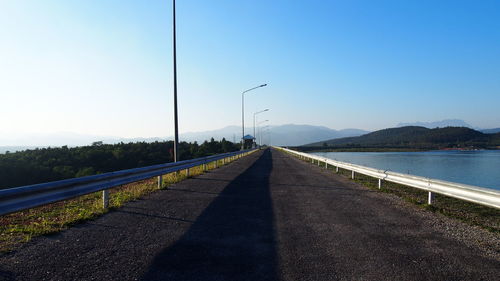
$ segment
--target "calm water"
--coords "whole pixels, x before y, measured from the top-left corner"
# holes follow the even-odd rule
[[[313,154],[340,161],[381,169],[438,179],[500,190],[500,150],[493,151],[440,151],[418,152],[318,152]]]

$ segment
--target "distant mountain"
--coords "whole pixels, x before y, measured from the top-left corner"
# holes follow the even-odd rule
[[[411,126],[403,127],[385,129],[366,134],[358,137],[352,137],[336,139],[313,143],[305,145],[309,147],[325,147],[336,148],[345,147],[396,148],[418,148],[427,149],[450,148],[468,147],[489,148],[500,146],[500,134],[486,134],[469,128],[461,127],[450,127],[430,129],[423,127]]]
[[[11,153],[19,151],[22,151],[30,149],[40,148],[41,147],[33,146],[0,146],[0,154],[3,154],[7,152],[7,151]]]
[[[490,129],[483,129],[479,130],[483,133],[488,134],[493,134],[500,133],[500,128],[494,128]]]
[[[18,134],[4,134],[0,135],[0,146],[13,146],[20,147],[24,146],[39,147],[49,147],[47,146],[55,147],[67,145],[68,146],[80,146],[89,145],[96,141],[113,140],[117,138],[110,136],[102,136],[82,134],[67,132],[57,132],[53,133],[40,133]]]
[[[500,132],[500,128],[484,129],[472,126],[463,120],[457,119],[446,119],[444,120],[432,122],[425,122],[403,123],[399,123],[396,127],[416,126],[428,128],[433,129],[433,128],[456,127],[464,127],[471,128],[486,134],[493,134],[498,133]]]
[[[428,128],[432,129],[433,128],[456,127],[461,127],[474,128],[469,124],[464,121],[465,120],[455,119],[446,119],[444,120],[432,122],[424,122],[404,123],[400,123],[395,127],[400,127],[415,126]]]
[[[331,139],[355,136],[359,136],[367,133],[367,131],[356,129],[350,129],[336,130],[321,126],[287,124],[279,126],[270,127],[271,145],[286,146],[295,146],[317,141],[327,139]]]
[[[20,150],[38,147],[58,147],[66,145],[70,147],[90,145],[94,142],[99,141],[109,144],[122,142],[126,143],[133,142],[150,142],[168,140],[174,139],[172,137],[138,138],[124,138],[109,136],[86,135],[67,132],[60,132],[49,134],[30,134],[11,136],[5,134],[0,136],[0,146],[10,146],[10,148],[5,148],[0,152]],[[343,137],[358,136],[367,133],[367,131],[352,129],[336,130],[320,126],[288,124],[290,125],[270,126],[269,134],[262,141],[268,144],[270,140],[273,145],[295,146],[327,139],[331,139]],[[224,138],[229,141],[235,142],[239,142],[241,138],[241,126],[228,126],[220,129],[207,131],[182,133],[179,136],[180,141],[192,142],[196,141],[200,143],[211,139],[220,140]],[[249,134],[253,135],[253,128],[245,128],[245,134]]]
[[[181,141],[192,142],[196,141],[199,142],[203,142],[212,138],[216,140],[220,140],[224,138],[229,141],[236,142],[240,142],[241,138],[242,131],[241,126],[229,126],[219,129],[206,131],[196,132],[189,132],[180,134],[179,137]],[[253,128],[245,128],[245,134],[249,133],[253,136]],[[168,138],[173,140],[173,136]]]
[[[272,145],[287,146],[294,146],[321,140],[352,136],[358,136],[367,133],[367,131],[356,129],[350,129],[336,130],[321,126],[286,124],[288,125],[270,126],[268,135],[267,133],[262,142],[268,144],[270,140]],[[216,130],[201,132],[180,134],[180,140],[191,142],[194,141],[203,142],[204,140],[208,140],[212,137],[218,141],[224,137],[226,140],[239,142],[241,135],[241,127],[235,126],[230,126]],[[253,135],[253,128],[245,128],[245,134],[249,134]],[[256,134],[258,138],[258,130]]]

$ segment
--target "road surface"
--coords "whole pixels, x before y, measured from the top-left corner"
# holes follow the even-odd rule
[[[81,224],[55,235],[37,238],[11,253],[0,256],[0,279],[11,280],[283,280],[500,280],[500,262],[498,258],[489,256],[479,248],[447,234],[439,224],[433,224],[436,214],[421,210],[393,196],[370,190],[344,178],[275,150],[265,150],[253,154],[228,165],[195,178],[189,179],[111,212],[93,221]],[[453,222],[446,227],[454,227]]]

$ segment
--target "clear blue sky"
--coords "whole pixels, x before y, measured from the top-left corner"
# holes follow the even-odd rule
[[[372,130],[395,126],[398,122],[433,121],[450,118],[462,119],[477,127],[487,128],[500,126],[500,1],[441,1],[433,0],[395,1],[255,0],[248,1],[220,0],[177,0],[178,31],[179,123],[181,132],[206,130],[241,124],[240,92],[265,82],[270,85],[247,95],[246,122],[251,123],[253,112],[266,108],[272,109],[266,116],[274,126],[288,123],[322,125],[336,129],[355,128]],[[172,92],[171,1],[93,0],[2,0],[0,4],[0,134],[27,132],[50,132],[67,131],[85,134],[132,137],[168,136],[173,133]]]

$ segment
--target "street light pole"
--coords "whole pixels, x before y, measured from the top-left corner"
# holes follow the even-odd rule
[[[258,126],[259,128],[258,132],[259,131],[258,135],[259,133],[259,147],[261,144],[261,138],[260,140],[261,132],[261,128],[259,126],[260,126],[260,124],[270,121],[268,120],[264,120],[264,121],[257,123],[257,128]]]
[[[269,126],[265,126],[263,129],[264,131],[263,132],[261,131],[261,143],[265,142],[262,140],[263,137],[262,136],[264,133],[269,131]]]
[[[174,90],[174,144],[173,148],[174,158],[174,162],[178,161],[178,121],[177,98],[177,74],[176,51],[176,2],[177,1],[173,0],[173,62]]]
[[[258,88],[267,86],[267,84],[263,84],[258,86],[257,87],[251,88],[242,92],[242,133],[241,146],[241,150],[244,150],[244,94],[248,92]]]
[[[264,109],[266,110],[259,111],[254,113],[253,124],[253,135],[255,139],[256,137],[256,115],[264,112],[269,111],[269,109]]]
[[[262,134],[260,135],[264,135],[266,132],[268,135],[268,140],[269,140],[268,142],[270,143],[270,131],[269,126],[264,126],[266,127],[262,128],[260,133]],[[264,141],[261,140],[262,143],[265,143],[265,139],[263,136],[262,139],[264,139]]]

